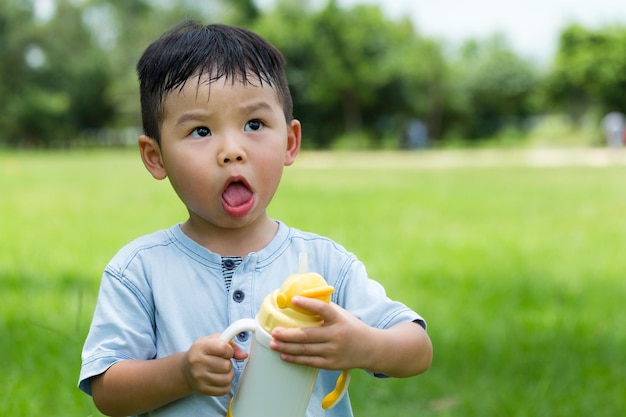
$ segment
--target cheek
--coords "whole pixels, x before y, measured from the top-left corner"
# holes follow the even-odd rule
[[[262,178],[264,183],[270,183],[276,185],[280,180],[284,167],[284,154],[277,152],[272,154],[268,154],[261,163],[261,168],[258,173],[261,179]]]
[[[170,183],[179,197],[186,203],[189,204],[207,195],[213,187],[207,180],[210,176],[205,175],[202,170],[192,164],[186,164],[188,165],[178,166],[176,170],[169,171],[169,177]]]

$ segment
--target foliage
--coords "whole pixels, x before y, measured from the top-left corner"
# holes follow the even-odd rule
[[[389,22],[378,7],[360,5],[348,10],[341,9],[332,1],[322,10],[303,13],[298,2],[286,1],[260,19],[255,28],[272,42],[283,52],[289,64],[287,69],[295,104],[296,116],[303,121],[307,135],[319,146],[328,146],[329,142],[343,133],[350,135],[366,131],[380,140],[387,130],[397,130],[408,117],[427,117],[429,108],[427,93],[438,86],[434,81],[440,72],[435,65],[443,66],[439,52],[432,44],[417,37],[409,20]]]
[[[9,59],[3,59],[0,68],[1,78],[12,82],[4,82],[0,96],[0,107],[4,109],[0,117],[0,140],[13,145],[20,143],[29,146],[55,146],[68,144],[82,130],[100,128],[111,122],[114,110],[107,91],[111,83],[111,75],[101,48],[94,44],[81,9],[67,1],[57,1],[57,13],[47,22],[37,22],[33,16],[34,8],[27,9],[28,3],[18,7],[9,2],[0,7],[0,17],[2,29],[0,33],[0,43]]]
[[[626,28],[614,27],[607,27],[596,30],[586,29],[579,25],[573,24],[563,30],[560,37],[558,50],[554,62],[554,67],[549,78],[549,91],[553,100],[570,114],[574,120],[579,122],[586,109],[593,107],[603,114],[612,111],[626,111],[626,52]]]
[[[104,133],[137,129],[141,125],[135,65],[143,49],[164,31],[182,19],[192,17],[201,21],[234,23],[255,30],[278,46],[288,61],[287,71],[294,98],[295,112],[304,125],[305,146],[312,148],[332,148],[340,137],[364,138],[356,142],[358,147],[400,145],[409,125],[417,120],[424,122],[431,140],[446,142],[497,137],[508,132],[525,132],[527,117],[566,110],[577,122],[590,111],[625,110],[626,104],[622,91],[626,88],[626,38],[624,28],[609,27],[593,31],[574,25],[564,30],[553,66],[547,74],[515,54],[500,34],[481,40],[469,40],[459,51],[449,49],[445,43],[421,35],[408,18],[390,19],[375,5],[340,6],[338,0],[329,0],[321,7],[314,1],[279,0],[262,8],[253,0],[205,0],[145,0],[123,1],[99,0],[10,0],[0,3],[0,79],[0,147],[55,147],[98,142]],[[43,3],[54,5],[48,14],[41,13]],[[120,142],[115,135],[109,142]]]
[[[538,77],[532,66],[515,55],[502,37],[497,35],[482,43],[469,41],[463,45],[458,61],[453,62],[450,80],[451,90],[449,105],[450,114],[456,115],[455,135],[469,139],[478,139],[492,136],[509,124],[521,126],[522,122],[530,113],[530,97],[538,82]]]
[[[625,165],[531,167],[518,163],[514,153],[489,153],[493,167],[462,166],[486,158],[483,152],[431,152],[417,153],[303,153],[296,164],[285,172],[283,182],[270,209],[271,215],[297,227],[330,236],[358,255],[366,263],[370,275],[383,283],[391,297],[407,303],[426,317],[435,351],[433,367],[417,378],[379,380],[355,370],[349,392],[358,417],[391,416],[618,416],[626,414],[624,399],[626,320],[624,279],[626,235],[622,213],[626,210]],[[103,266],[121,246],[136,237],[183,220],[186,213],[167,183],[154,181],[142,168],[135,152],[18,153],[0,154],[2,238],[0,242],[0,362],[2,370],[0,416],[99,416],[89,397],[76,389],[82,345],[90,322]]]

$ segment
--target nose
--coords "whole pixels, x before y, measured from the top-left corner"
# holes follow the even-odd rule
[[[228,164],[232,162],[243,162],[245,159],[244,154],[241,152],[229,152],[224,154],[221,158],[223,164]]]
[[[238,162],[245,162],[247,159],[246,152],[237,140],[236,138],[229,137],[231,138],[225,138],[223,142],[223,147],[218,157],[220,165],[227,165],[231,163]]]

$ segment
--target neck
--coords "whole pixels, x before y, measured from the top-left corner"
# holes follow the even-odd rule
[[[199,244],[213,252],[222,256],[238,256],[243,258],[252,252],[257,252],[267,246],[275,236],[278,230],[278,224],[267,216],[265,216],[252,224],[241,227],[223,228],[215,225],[197,221],[191,216],[181,227],[184,233]]]

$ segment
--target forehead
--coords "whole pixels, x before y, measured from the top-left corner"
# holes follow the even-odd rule
[[[163,97],[162,107],[164,116],[176,106],[186,105],[201,106],[209,106],[214,102],[219,102],[221,106],[225,100],[230,105],[234,105],[241,101],[254,100],[263,100],[277,106],[282,110],[282,105],[279,94],[272,85],[253,76],[241,77],[234,79],[225,77],[215,78],[203,74],[192,76],[179,86],[166,93]]]

